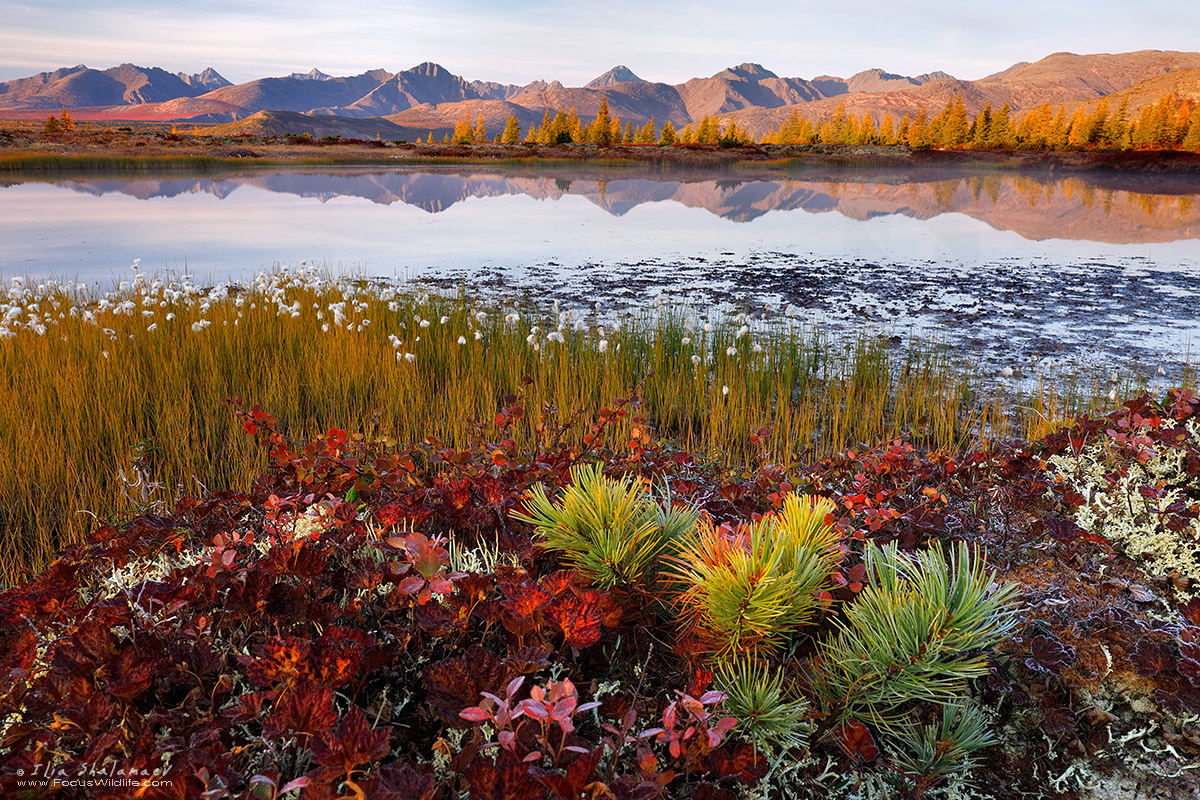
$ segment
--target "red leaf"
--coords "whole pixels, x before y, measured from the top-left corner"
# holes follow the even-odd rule
[[[559,722],[569,718],[575,711],[577,704],[577,699],[574,697],[567,697],[558,701],[554,706],[553,710],[550,715],[554,721]]]
[[[279,738],[287,731],[313,735],[331,730],[338,720],[332,704],[332,693],[329,688],[319,687],[307,681],[300,681],[291,691],[285,692],[283,697],[263,723],[264,731],[268,737]]]
[[[501,604],[505,609],[518,618],[528,617],[545,608],[553,599],[551,594],[529,580],[518,584],[502,584],[500,587],[505,597]]]
[[[477,706],[466,708],[459,712],[459,716],[467,720],[475,722],[482,722],[493,718],[491,713]]]
[[[1167,665],[1167,654],[1164,648],[1159,644],[1149,640],[1140,640],[1130,658],[1131,662],[1135,667],[1138,675],[1148,678],[1158,675]]]
[[[1193,625],[1200,626],[1200,597],[1196,597],[1191,599],[1188,603],[1179,606],[1179,613],[1183,616]]]
[[[417,593],[426,586],[426,580],[418,576],[411,576],[401,581],[398,588],[399,593],[403,595],[411,595]]]
[[[1030,641],[1031,658],[1025,659],[1025,665],[1030,669],[1057,675],[1075,659],[1075,649],[1069,645],[1064,645],[1056,639],[1046,636],[1035,636]]]
[[[431,800],[436,789],[436,778],[431,764],[416,766],[406,762],[384,764],[369,777],[360,781],[365,796],[374,800]]]
[[[380,759],[389,753],[389,741],[390,728],[372,729],[359,707],[355,704],[339,724],[335,732],[319,736],[313,742],[312,751],[315,763],[341,770],[348,774],[360,765]]]
[[[850,719],[835,730],[834,735],[839,745],[848,756],[858,758],[865,762],[871,762],[878,757],[879,751],[872,735],[864,723],[856,719]]]
[[[601,639],[601,618],[599,610],[594,605],[586,603],[573,595],[564,593],[547,612],[547,616],[555,626],[562,631],[568,644],[575,648],[580,649],[594,644]]]
[[[550,717],[550,713],[545,704],[532,699],[528,699],[521,702],[519,706],[527,715],[535,718],[544,720]]]

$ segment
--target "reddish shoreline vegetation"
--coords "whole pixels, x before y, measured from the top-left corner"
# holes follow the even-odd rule
[[[39,575],[3,593],[0,664],[9,681],[0,698],[0,779],[6,797],[47,797],[46,783],[21,783],[30,776],[71,777],[88,768],[144,782],[144,797],[571,797],[933,797],[946,790],[977,797],[1185,796],[1196,789],[1193,767],[1200,748],[1200,608],[1196,534],[1200,461],[1200,403],[1190,391],[1138,397],[1109,415],[1079,420],[1034,442],[1004,444],[957,455],[919,450],[903,438],[785,470],[764,457],[745,470],[731,470],[660,440],[640,415],[645,384],[599,410],[580,447],[564,445],[564,431],[512,394],[461,450],[433,440],[406,449],[380,429],[352,435],[334,428],[304,444],[290,439],[267,412],[231,404],[242,430],[270,451],[271,465],[247,492],[217,492],[100,527]],[[129,796],[98,785],[53,796]]]
[[[17,576],[0,600],[0,792],[6,797],[468,798],[1017,797],[1098,798],[1195,794],[1200,736],[1200,409],[1190,371],[1090,381],[1086,371],[1005,389],[921,342],[830,342],[781,319],[696,320],[685,307],[606,317],[410,291],[312,272],[276,271],[248,283],[205,287],[143,275],[98,297],[73,284],[12,282],[0,331],[9,414],[3,448],[6,574]],[[217,401],[231,387],[287,411],[278,416],[238,398]],[[245,357],[248,341],[270,349],[288,369]]]

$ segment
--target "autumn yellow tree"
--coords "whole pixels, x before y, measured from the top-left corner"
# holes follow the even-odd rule
[[[663,126],[659,140],[659,144],[663,146],[670,146],[678,143],[675,129],[672,123],[668,120]]]
[[[509,144],[513,144],[520,141],[520,124],[515,115],[510,115],[507,120],[504,130],[501,136],[501,143]]]
[[[633,139],[633,144],[653,144],[656,139],[656,129],[655,122],[652,118],[637,130]]]
[[[607,145],[612,143],[612,121],[607,103],[606,96],[602,95],[600,105],[596,116],[593,121],[588,127],[585,140],[600,145]]]

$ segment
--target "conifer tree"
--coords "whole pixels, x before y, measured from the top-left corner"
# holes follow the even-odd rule
[[[76,128],[75,124],[69,113],[64,106],[61,110],[60,127],[63,132],[74,132]]]
[[[1109,119],[1105,136],[1110,146],[1117,149],[1127,149],[1129,145],[1129,124],[1128,99],[1126,96],[1122,101],[1116,113]]]
[[[691,144],[694,140],[694,133],[691,124],[689,123],[678,137],[678,142],[682,144]]]
[[[548,135],[552,120],[549,109],[546,108],[540,126],[534,126],[531,130],[531,136],[534,129],[539,133],[531,140],[543,143],[548,143]]]
[[[723,147],[743,146],[752,142],[747,132],[737,126],[735,118],[731,118],[728,126],[721,135],[717,143]]]
[[[1194,152],[1200,152],[1200,107],[1198,107],[1189,115],[1186,131],[1181,144],[1182,149]]]
[[[1046,134],[1046,142],[1048,148],[1057,150],[1065,148],[1067,143],[1069,130],[1064,107],[1060,106]]]
[[[1067,144],[1073,148],[1080,148],[1085,146],[1088,142],[1087,115],[1084,109],[1080,107],[1074,113],[1069,124],[1067,136]]]
[[[663,126],[659,140],[659,144],[663,146],[670,146],[678,143],[674,125],[668,120]]]
[[[612,141],[612,122],[605,95],[602,95],[601,102],[595,118],[589,128],[589,133],[587,140],[599,145],[609,145]]]
[[[859,123],[857,132],[855,138],[855,143],[861,145],[874,145],[880,143],[880,139],[878,131],[876,127],[874,117],[869,113],[865,113]]]
[[[888,145],[895,144],[895,124],[893,116],[889,111],[884,117],[878,132],[878,137],[881,144]]]
[[[941,130],[940,140],[942,145],[948,147],[956,147],[966,143],[969,126],[968,116],[961,95],[955,94],[948,102],[942,113]]]
[[[635,135],[633,123],[630,121],[626,123],[622,139],[622,143],[627,144],[633,144]]]
[[[634,137],[634,144],[654,144],[656,136],[656,128],[654,120],[650,118],[642,127],[638,129]]]
[[[44,124],[44,132],[49,133],[57,133],[61,130],[60,125],[59,118],[53,115],[49,115]]]
[[[990,102],[986,102],[984,109],[976,116],[972,123],[970,133],[971,147],[974,149],[984,149],[987,147],[991,137],[990,128],[991,130],[992,112]]]
[[[567,127],[566,125],[567,136],[566,143],[573,142],[582,142],[584,139],[582,123],[576,111],[575,107],[571,107],[570,111],[567,117]]]
[[[988,147],[998,149],[1009,147],[1013,138],[1010,115],[1010,105],[1006,103],[994,114],[989,132]]]
[[[907,142],[910,147],[917,148],[922,148],[930,146],[928,124],[928,115],[923,107],[918,109],[917,115],[909,126],[907,134]]]
[[[455,126],[452,136],[452,140],[454,144],[470,144],[474,139],[474,130],[465,115],[457,120]]]
[[[507,120],[504,130],[501,136],[501,143],[510,144],[516,143],[520,141],[520,125],[515,115],[510,115]]]
[[[487,131],[482,113],[478,117],[477,122],[472,134],[472,140],[479,143],[486,142],[487,138]]]

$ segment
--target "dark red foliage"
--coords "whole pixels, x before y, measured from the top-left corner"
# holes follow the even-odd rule
[[[555,413],[526,413],[515,395],[456,447],[434,440],[400,450],[378,431],[352,435],[334,428],[309,443],[294,442],[263,409],[237,410],[239,421],[271,452],[272,468],[248,491],[182,499],[171,513],[103,525],[44,572],[0,594],[0,746],[0,797],[18,797],[17,770],[96,765],[150,773],[167,765],[171,785],[143,793],[146,797],[254,797],[291,786],[307,798],[528,797],[725,797],[758,780],[770,764],[733,730],[705,661],[681,645],[668,600],[653,590],[615,594],[589,586],[535,543],[529,529],[509,516],[534,484],[561,487],[580,460],[601,460],[607,472],[670,483],[678,501],[693,503],[722,525],[768,513],[792,490],[831,498],[847,551],[826,594],[832,610],[857,598],[866,580],[862,556],[868,540],[915,548],[961,538],[985,551],[1003,581],[1019,580],[1028,611],[1013,638],[994,654],[988,678],[970,689],[1011,721],[1007,748],[982,750],[975,777],[994,797],[1046,795],[1045,774],[1062,774],[1078,753],[1103,752],[1128,729],[1080,704],[1113,674],[1136,674],[1161,708],[1179,714],[1200,709],[1200,600],[1179,605],[1179,618],[1161,619],[1162,602],[1175,605],[1180,576],[1153,576],[1074,518],[1085,497],[1050,478],[1045,459],[1103,441],[1112,452],[1114,481],[1133,472],[1151,450],[1182,449],[1185,472],[1200,479],[1200,455],[1183,435],[1200,406],[1187,392],[1173,392],[1160,402],[1142,397],[1106,418],[1080,420],[1038,442],[956,454],[923,452],[906,437],[810,463],[731,471],[658,442],[633,393],[587,420],[588,443],[571,448]],[[799,634],[784,672],[828,716],[814,721],[813,755],[844,773],[888,762],[890,745],[859,720],[833,725],[845,710],[810,686],[812,642]],[[1192,484],[1174,504],[1164,502],[1171,487],[1146,484],[1138,492],[1171,531],[1194,525],[1200,500]],[[466,548],[480,541],[515,563],[482,575],[451,571],[449,534]],[[502,699],[514,684],[520,724],[489,748],[478,724],[491,714],[484,692]],[[180,557],[180,566],[100,592],[114,568],[157,556]],[[536,698],[531,690],[570,677],[572,697]],[[930,720],[935,710],[916,703],[912,713]],[[1063,746],[1046,754],[1046,736]]]
[[[834,732],[835,740],[847,755],[862,762],[873,762],[879,755],[879,750],[874,738],[867,726],[860,720],[852,718],[837,727]]]
[[[342,718],[334,731],[320,734],[314,737],[312,744],[313,759],[318,764],[331,770],[330,777],[340,774],[348,776],[354,773],[359,766],[381,759],[389,753],[389,731],[385,728],[372,729],[358,706],[352,706],[346,716]]]
[[[1056,639],[1051,637],[1042,635],[1033,637],[1029,643],[1031,656],[1025,660],[1026,666],[1031,669],[1058,675],[1065,668],[1071,664],[1075,656],[1074,648],[1068,645],[1064,645]]]
[[[1160,644],[1149,640],[1143,640],[1138,642],[1130,659],[1139,675],[1148,678],[1152,678],[1172,666],[1172,661],[1167,648]]]

